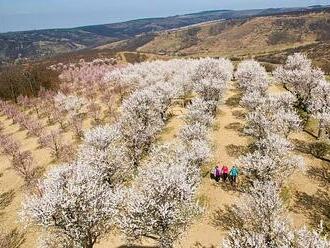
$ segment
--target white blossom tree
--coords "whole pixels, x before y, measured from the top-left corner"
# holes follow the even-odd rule
[[[194,124],[199,123],[206,126],[210,126],[213,121],[212,110],[214,102],[207,102],[203,100],[200,98],[194,98],[192,102],[187,108],[187,113],[184,118],[185,118],[185,122],[190,125]]]
[[[83,109],[86,104],[86,100],[80,97],[73,95],[69,95],[67,96],[60,92],[54,97],[54,100],[56,105],[60,110],[68,112],[71,115],[79,115]]]
[[[125,203],[124,201],[123,211],[118,219],[119,225],[122,231],[126,236],[128,241],[133,242],[141,240],[142,237],[150,238],[157,241],[160,247],[168,248],[173,247],[174,243],[187,228],[191,222],[193,217],[199,212],[199,208],[194,199],[196,188],[187,178],[188,168],[184,163],[171,163],[171,161],[165,161],[154,164],[152,160],[145,169],[139,171],[139,175],[132,188],[128,190]]]
[[[86,111],[87,102],[84,98],[76,96],[77,95],[64,95],[64,94],[60,92],[54,97],[55,105],[61,112],[68,113],[69,115],[69,123],[72,129],[76,136],[80,138],[83,134],[82,129],[83,119],[83,115]]]
[[[192,141],[195,140],[201,141],[203,140],[207,140],[207,127],[198,122],[192,125],[185,125],[181,128],[179,132],[178,137],[183,143],[188,144]]]
[[[327,239],[322,237],[319,232],[312,230],[310,231],[305,228],[298,230],[292,228],[290,221],[287,217],[287,213],[280,197],[280,191],[276,184],[270,181],[265,183],[255,182],[253,187],[250,190],[238,203],[233,210],[238,220],[239,224],[233,227],[223,242],[221,247],[228,248],[239,248],[243,247],[252,248],[284,247],[301,248],[309,247],[322,248],[329,247],[330,243]]]
[[[270,82],[268,75],[264,67],[260,65],[261,64],[256,61],[252,60],[245,60],[239,64],[237,70],[235,74],[235,77],[238,81],[238,83],[241,89],[246,92],[259,92],[263,96],[266,92]]]
[[[263,95],[260,91],[256,90],[257,91],[247,91],[242,97],[240,101],[240,105],[250,111],[252,111],[258,107],[264,100],[265,102],[265,98]]]
[[[318,119],[319,123],[318,137],[319,139],[328,137],[329,139],[330,137],[330,133],[327,133],[327,127],[329,127],[330,123],[330,84],[325,80],[321,80],[323,81],[319,81],[318,85],[311,91],[311,98],[309,102],[309,110],[314,118]]]
[[[216,79],[210,78],[212,79],[203,79],[197,83],[195,83],[194,88],[195,91],[204,101],[209,102],[214,102],[212,112],[214,115],[216,111],[216,107],[220,100],[222,99],[226,89],[226,84],[227,82]]]
[[[319,231],[315,230],[308,230],[305,226],[301,229],[300,229],[295,232],[296,240],[294,247],[297,248],[306,248],[304,247],[313,248],[311,247],[320,248],[325,248],[330,247],[330,241],[326,239],[326,237],[321,237],[322,225]]]
[[[303,158],[299,156],[291,154],[294,148],[292,144],[283,137],[279,135],[275,134],[269,134],[265,139],[261,139],[256,143],[257,149],[256,151],[247,154],[239,158],[236,163],[242,170],[247,176],[251,180],[257,180],[265,182],[266,181],[273,180],[279,183],[281,183],[297,169],[303,169],[304,165]]]
[[[296,112],[293,107],[293,99],[291,95],[286,93],[282,94],[277,95],[273,95],[267,96],[261,99],[257,105],[254,110],[248,113],[246,119],[246,125],[245,132],[259,139],[265,137],[269,132],[273,132],[282,135],[286,137],[292,132],[298,130],[301,126],[301,121],[299,116]]]
[[[197,65],[192,76],[194,82],[197,83],[205,79],[217,80],[219,82],[227,82],[231,80],[233,73],[233,66],[231,62],[229,60],[223,59],[204,58],[197,61]]]
[[[84,143],[81,147],[78,153],[78,161],[91,166],[103,173],[103,177],[108,183],[112,187],[122,184],[126,180],[132,177],[133,165],[129,151],[123,142],[119,129],[115,126],[100,126],[85,132],[84,139]]]
[[[60,236],[63,236],[63,240],[67,239],[71,241],[75,247],[91,248],[106,233],[113,228],[115,215],[118,213],[118,205],[122,199],[122,195],[119,190],[111,189],[107,184],[103,183],[102,174],[88,165],[79,164],[65,165],[53,169],[48,173],[46,178],[39,184],[37,193],[32,195],[26,196],[21,214],[21,218],[22,222],[40,226],[51,235],[55,233]]]
[[[279,82],[284,84],[286,88],[296,96],[298,104],[301,107],[305,110],[307,110],[310,99],[312,95],[311,92],[318,84],[319,81],[325,80],[324,74],[321,70],[317,68],[313,68],[311,61],[304,54],[296,53],[288,58],[285,65],[277,68],[274,72],[274,76],[277,80]]]
[[[119,128],[126,145],[130,151],[132,160],[135,166],[138,166],[140,160],[143,155],[148,149],[151,143],[157,134],[161,129],[164,125],[164,121],[160,112],[157,106],[157,102],[156,95],[152,91],[146,90],[134,92],[131,97],[123,102],[122,108],[122,112],[121,116],[119,120]]]
[[[253,186],[249,191],[234,207],[233,211],[239,220],[240,225],[232,228],[227,237],[223,243],[223,247],[229,248],[249,247],[247,248],[259,247],[263,248],[270,247],[290,247],[294,240],[294,234],[291,229],[289,221],[286,216],[286,212],[279,195],[279,189],[275,183],[270,181],[262,183],[256,181]]]

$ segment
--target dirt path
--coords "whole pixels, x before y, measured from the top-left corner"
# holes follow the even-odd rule
[[[181,247],[206,247],[204,248],[218,247],[226,232],[217,224],[219,211],[229,204],[229,205],[235,202],[239,196],[239,193],[235,191],[228,185],[221,183],[218,185],[207,175],[203,178],[199,193],[199,197],[205,201],[207,205],[204,213],[191,228],[181,242]],[[219,109],[214,125],[214,130],[210,132],[210,137],[214,146],[214,161],[219,162],[228,166],[231,167],[235,159],[239,156],[237,152],[234,151],[243,147],[248,144],[248,138],[240,135],[239,129],[243,126],[243,121],[238,115],[242,113],[243,109],[238,106],[239,94],[235,88],[234,83],[230,83],[229,88]],[[210,171],[215,164],[211,164],[205,171]]]

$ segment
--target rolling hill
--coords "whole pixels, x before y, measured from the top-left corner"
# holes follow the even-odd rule
[[[261,53],[309,44],[317,42],[328,42],[330,39],[330,11],[325,12],[302,14],[296,14],[273,16],[266,16],[222,21],[171,31],[165,31],[158,34],[152,41],[137,49],[138,51],[148,53],[160,53],[184,55],[201,55],[205,54],[212,55],[240,55]]]
[[[152,18],[135,20],[119,23],[88,26],[66,29],[58,29],[38,30],[19,32],[10,32],[0,34],[0,64],[20,58],[26,58],[31,59],[47,57],[58,54],[87,49],[111,43],[117,41],[134,39],[129,44],[129,48],[136,48],[136,39],[138,42],[138,46],[142,47],[145,43],[149,43],[149,38],[154,34],[162,36],[162,31],[171,29],[174,33],[176,29],[188,26],[220,20],[230,20],[227,25],[231,26],[245,22],[245,18],[256,16],[265,16],[296,12],[303,13],[327,9],[327,6],[312,6],[305,8],[289,8],[242,10],[238,11],[232,10],[224,10],[206,11],[197,13],[161,18]],[[184,50],[194,44],[195,40],[194,36],[199,32],[198,27],[188,29],[187,39],[182,39],[182,42],[186,42],[185,48],[180,50]],[[216,35],[223,29],[222,24],[215,23],[210,35]],[[146,45],[141,51],[154,51],[151,45]],[[124,47],[121,42],[121,49],[127,48],[126,42]],[[148,39],[140,37],[147,35]],[[161,49],[166,49],[161,45]]]
[[[140,54],[183,57],[181,56],[196,57],[204,56],[219,57],[225,56],[235,60],[254,57],[262,62],[273,64],[278,64],[283,63],[286,57],[295,52],[302,52],[308,55],[313,61],[316,66],[321,67],[328,75],[330,72],[330,12],[328,8],[327,10],[317,11],[306,13],[299,12],[294,13],[243,18],[210,22],[177,29],[158,32],[150,41],[135,49]],[[106,49],[118,49],[132,43],[131,39],[97,47],[98,52]]]

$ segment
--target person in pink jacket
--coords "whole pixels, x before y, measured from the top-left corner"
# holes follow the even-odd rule
[[[221,170],[222,178],[225,183],[228,177],[229,170],[227,166],[224,165]]]

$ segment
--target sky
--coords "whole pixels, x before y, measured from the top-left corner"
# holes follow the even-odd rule
[[[293,0],[289,1],[279,0],[0,0],[0,32],[42,29],[49,28],[53,28],[74,27],[87,25],[111,23],[141,18],[152,17],[161,17],[207,10],[226,9],[247,9],[277,7],[297,7],[322,4],[330,4],[330,0]]]

